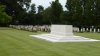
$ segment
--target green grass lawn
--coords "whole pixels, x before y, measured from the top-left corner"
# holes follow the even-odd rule
[[[0,28],[0,56],[100,56],[100,42],[77,42],[73,43],[69,42],[68,44],[68,42],[64,43],[56,43],[48,42],[44,40],[31,37],[28,35],[38,34],[42,33],[40,32],[35,33],[37,32],[31,32],[19,30],[8,28]],[[96,39],[100,39],[100,33],[75,33],[75,35],[78,35],[90,38]]]

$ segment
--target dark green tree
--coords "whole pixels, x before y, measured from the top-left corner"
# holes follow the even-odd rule
[[[30,10],[26,13],[25,12],[22,19],[20,19],[21,24],[30,25],[36,24],[35,23],[35,19],[36,9],[35,4],[33,4],[30,6]]]
[[[0,26],[7,26],[7,24],[11,21],[11,17],[10,16],[6,14],[5,10],[5,6],[4,5],[0,5]]]
[[[73,25],[80,26],[86,26],[84,25],[89,26],[92,24],[93,14],[93,2],[94,4],[93,0],[67,0],[66,7],[68,10],[70,17],[69,15],[70,19],[69,21],[72,22]],[[91,20],[91,18],[92,18],[92,19]]]
[[[35,24],[39,24],[42,25],[43,23],[43,15],[44,7],[41,5],[40,5],[36,8],[38,8],[38,11],[36,15],[36,21],[37,23]]]
[[[71,24],[80,28],[80,29],[84,26],[85,22],[84,20],[85,20],[83,16],[84,16],[83,12],[84,13],[83,0],[67,0],[66,7],[68,10],[68,14],[67,14],[69,17],[68,21],[71,23],[69,24]]]
[[[51,17],[52,24],[60,24],[60,16],[63,11],[62,5],[59,3],[59,0],[56,0],[52,2],[51,5],[51,15],[52,19]]]
[[[52,23],[51,18],[52,20],[51,13],[51,7],[46,8],[43,12],[43,20],[44,24],[51,24]]]
[[[94,24],[94,25],[99,26],[100,29],[100,0],[94,0],[94,22],[93,20]]]
[[[94,10],[94,1],[92,0],[86,0],[84,6],[84,15],[85,23],[88,27],[89,26],[93,25],[94,17],[93,8]]]
[[[74,21],[72,17],[74,13],[74,9],[75,5],[74,2],[75,4],[74,0],[67,0],[67,2],[65,6],[67,8],[68,12],[67,16],[68,14],[68,20],[70,24],[73,24]]]
[[[17,22],[15,21],[20,21],[20,19],[22,19],[26,13],[26,12],[30,6],[31,0],[9,0],[11,1],[7,0],[0,0],[0,3],[4,5],[6,5],[6,13],[11,16],[12,16],[12,24],[15,24]]]
[[[38,13],[42,13],[44,11],[44,7],[41,5],[40,5],[36,8],[38,8]]]
[[[30,24],[34,24],[32,25],[36,24],[36,9],[35,4],[32,4],[31,7],[31,9],[28,14],[29,16],[28,15],[29,18],[28,19]]]
[[[31,14],[35,14],[36,12],[36,8],[34,3],[33,5],[32,3],[31,8],[29,12]]]
[[[62,24],[68,24],[69,26],[70,22],[69,20],[70,20],[69,16],[69,12],[67,11],[63,11],[60,16],[61,25]]]

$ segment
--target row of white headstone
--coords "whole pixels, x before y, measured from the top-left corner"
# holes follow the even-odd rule
[[[99,34],[100,30],[99,27],[98,29],[96,28],[81,28],[80,31],[78,27],[74,27],[73,30],[75,32],[98,32]]]
[[[50,32],[50,26],[48,25],[44,25],[42,26],[38,25],[32,26],[34,25],[9,25],[10,28],[13,28],[21,30],[31,31],[35,32],[39,31]]]
[[[36,26],[30,25],[9,25],[9,27],[14,28],[21,30],[34,31],[34,32],[39,31],[50,32],[50,30],[51,26],[49,25],[41,25],[43,26],[39,25],[34,25]],[[78,27],[73,27],[73,32],[100,32],[100,29],[92,28],[88,29],[90,28],[81,28],[80,31]]]

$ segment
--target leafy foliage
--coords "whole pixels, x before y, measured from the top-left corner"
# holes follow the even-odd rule
[[[0,24],[1,26],[5,25],[11,21],[11,17],[10,16],[6,14],[5,10],[5,6],[4,5],[0,5]]]
[[[97,21],[100,21],[99,17],[100,19],[99,15],[100,16],[99,10],[100,11],[99,9],[100,5],[99,1],[100,2],[99,0],[67,0],[66,7],[68,10],[69,15],[70,19],[69,21],[71,21],[69,22],[75,26],[82,27],[91,27],[92,25],[96,27],[98,26],[96,25],[100,25],[100,23]],[[98,23],[97,24],[97,22],[98,22]]]
[[[59,0],[56,0],[52,2],[51,5],[51,15],[52,19],[51,20],[53,24],[59,24],[60,22],[60,16],[63,11],[62,5],[59,3]]]
[[[9,0],[11,1],[5,0],[0,0],[0,4],[2,4],[6,5],[6,13],[12,17],[12,23],[10,24],[20,24],[35,25],[50,24],[70,24],[81,28],[84,27],[89,27],[93,26],[97,27],[100,26],[100,1],[98,0],[67,0],[66,4],[65,6],[67,10],[65,11],[64,12],[62,6],[59,2],[59,0],[52,1],[50,4],[51,4],[48,8],[44,9],[45,8],[41,5],[40,4],[37,8],[37,11],[35,5],[35,4],[30,5],[31,1],[32,0]]]
[[[12,24],[16,24],[16,21],[20,22],[19,21],[21,20],[23,20],[21,19],[25,17],[23,16],[27,13],[26,12],[30,6],[30,4],[31,0],[9,0],[11,1],[7,0],[0,0],[0,3],[4,5],[6,5],[6,13],[11,16],[12,16]]]

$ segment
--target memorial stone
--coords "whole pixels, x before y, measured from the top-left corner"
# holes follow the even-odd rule
[[[44,34],[34,35],[30,35],[30,36],[38,38],[48,40],[46,41],[57,42],[89,42],[96,41],[100,41],[100,40],[98,40],[87,38],[80,36],[74,36],[73,34],[73,30],[71,29],[73,29],[72,25],[51,25],[51,32],[48,34]]]

